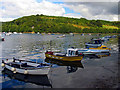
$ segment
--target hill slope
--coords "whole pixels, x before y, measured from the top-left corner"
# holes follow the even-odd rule
[[[36,14],[38,15],[27,16],[20,18],[17,19],[9,22],[3,22],[2,25],[2,31],[5,32],[10,32],[8,31],[15,32],[37,32],[44,33],[42,32],[49,33],[68,33],[72,32],[79,33],[119,33],[120,31],[119,26],[120,28],[120,24],[119,20],[118,22],[113,22],[101,20],[88,20],[84,18],[77,19],[75,18],[60,17],[54,16],[50,16],[40,15]]]

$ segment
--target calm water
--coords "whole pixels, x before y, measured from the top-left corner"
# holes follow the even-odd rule
[[[44,49],[54,48],[58,50],[61,50],[61,52],[65,53],[67,48],[72,47],[80,48],[84,48],[84,43],[90,41],[91,38],[95,38],[98,36],[94,35],[88,35],[86,34],[85,36],[77,35],[73,36],[69,35],[65,35],[67,36],[63,38],[56,38],[61,35],[47,35],[27,34],[23,34],[21,35],[16,35],[6,36],[4,42],[0,42],[0,43],[2,47],[0,47],[1,54],[0,59],[9,59],[14,57],[17,58],[23,58],[27,60],[31,60],[33,61],[37,60],[39,62],[45,62],[53,64],[53,66],[50,71],[48,76],[25,76],[21,74],[19,74],[13,75],[10,71],[6,71],[1,74],[0,75],[0,79],[1,87],[4,88],[53,88],[84,88],[111,87],[115,87],[115,89],[118,85],[118,75],[117,77],[118,69],[118,46],[117,48],[118,43],[112,43],[112,45],[108,44],[108,46],[113,48],[111,54],[111,56],[105,57],[99,58],[101,59],[96,58],[92,58],[92,59],[85,57],[81,62],[77,63],[67,63],[52,61],[48,60],[44,60],[44,54],[42,51],[46,50]],[[51,45],[50,43],[51,40]]]

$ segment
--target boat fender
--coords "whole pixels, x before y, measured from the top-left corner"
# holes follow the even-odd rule
[[[12,72],[15,73],[16,73],[16,71]]]
[[[24,74],[28,74],[28,71],[26,70],[25,69]]]
[[[15,69],[14,67],[10,70],[15,71],[16,71],[16,67]]]
[[[0,65],[3,67],[5,67],[5,64],[3,63]]]

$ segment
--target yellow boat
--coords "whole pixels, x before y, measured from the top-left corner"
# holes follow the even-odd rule
[[[89,49],[102,50],[111,50],[111,48],[107,48],[107,46],[103,45],[102,45],[98,47],[89,47]]]
[[[110,50],[112,49],[108,48],[104,45],[103,44],[103,40],[99,39],[92,39],[91,42],[87,43],[85,43],[86,48],[90,49],[101,50]]]
[[[76,52],[76,55],[66,56],[68,55],[60,53],[46,52],[45,55],[46,58],[48,58],[62,61],[81,61],[83,57],[83,55],[78,55]]]

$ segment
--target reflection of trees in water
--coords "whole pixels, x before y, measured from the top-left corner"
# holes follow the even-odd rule
[[[78,69],[78,67],[68,66],[67,67],[67,73],[69,73],[76,72]]]

